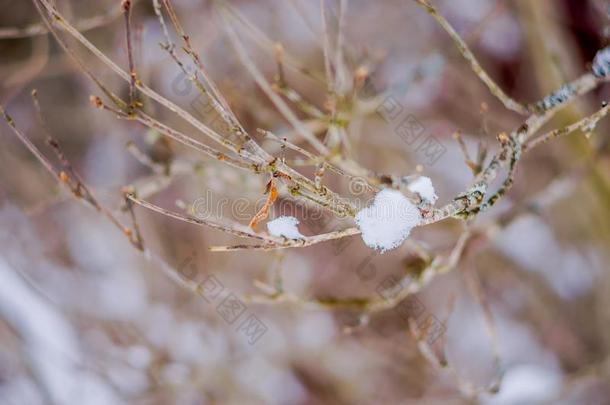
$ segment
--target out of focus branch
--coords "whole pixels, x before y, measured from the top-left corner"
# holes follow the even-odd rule
[[[483,68],[465,42],[446,19],[438,13],[436,8],[427,0],[413,0],[425,9],[451,37],[462,56],[468,61],[473,71],[488,88],[493,95],[500,100],[507,109],[514,111],[522,115],[526,115],[530,112],[527,108],[507,95],[491,78]]]
[[[47,139],[48,143],[56,153],[64,169],[60,171],[55,169],[53,165],[27,137],[19,130],[14,121],[6,112],[2,106],[0,106],[0,112],[15,135],[55,178],[59,183],[65,185],[76,199],[84,202],[108,218],[112,224],[120,230],[139,251],[143,250],[143,242],[136,223],[135,222],[135,216],[131,213],[134,224],[135,234],[132,229],[123,225],[115,216],[112,212],[99,203],[97,199],[72,166],[65,156],[60,148],[59,142],[53,138],[47,132]]]
[[[83,18],[75,22],[74,24],[77,30],[84,32],[101,27],[110,23],[117,19],[122,13],[122,9],[117,6],[113,6],[110,10],[100,15],[87,18]],[[44,23],[35,23],[27,26],[19,28],[15,27],[4,27],[0,28],[0,39],[9,39],[23,38],[47,34],[49,30]],[[132,0],[134,3],[138,0]]]

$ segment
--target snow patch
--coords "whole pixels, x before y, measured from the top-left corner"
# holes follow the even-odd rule
[[[281,216],[267,223],[267,228],[269,233],[274,236],[278,237],[282,236],[291,239],[299,239],[304,237],[299,231],[297,227],[299,223],[298,219],[294,217],[290,216]]]
[[[384,252],[400,246],[409,235],[412,228],[418,225],[421,220],[421,214],[418,208],[401,193],[398,191],[390,189],[384,189],[377,194],[372,205],[358,212],[356,216],[356,223],[362,233],[363,240],[368,247]]]
[[[607,47],[597,52],[592,64],[592,71],[596,77],[607,77],[610,73],[610,47]]]
[[[431,179],[429,177],[421,176],[416,179],[407,185],[408,190],[418,195],[423,201],[428,203],[433,204],[437,201],[438,197],[435,192]]]

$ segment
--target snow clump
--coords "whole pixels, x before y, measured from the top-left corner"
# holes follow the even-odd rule
[[[593,74],[597,77],[607,77],[610,73],[610,47],[607,47],[597,52],[592,64],[592,68]]]
[[[299,239],[304,237],[299,231],[297,227],[300,221],[296,218],[291,216],[281,216],[267,223],[267,227],[268,231],[272,236],[281,237],[285,237],[291,239]]]
[[[391,189],[384,189],[375,196],[373,204],[359,211],[355,217],[356,223],[362,233],[363,240],[368,247],[378,250],[382,253],[400,246],[409,235],[412,228],[418,225],[422,218],[419,209],[408,199],[401,192]]]
[[[431,179],[429,177],[421,176],[416,179],[407,185],[408,190],[418,195],[423,201],[428,203],[433,204],[437,201],[438,197],[435,192]]]

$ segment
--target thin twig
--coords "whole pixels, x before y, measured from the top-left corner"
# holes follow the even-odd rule
[[[122,6],[124,14],[126,37],[127,50],[129,70],[130,79],[129,102],[130,111],[136,108],[136,86],[137,74],[136,74],[131,33],[131,14],[132,4],[131,0],[122,0]]]
[[[567,135],[579,130],[588,133],[593,132],[598,122],[608,114],[610,107],[605,101],[602,108],[590,116],[584,118],[566,127],[550,131],[528,142],[524,146],[524,150],[528,151],[555,138]]]
[[[273,55],[274,48],[278,41],[269,38],[266,33],[261,30],[257,27],[249,20],[235,7],[225,0],[216,0],[228,13],[233,18],[239,23],[240,27],[244,29],[247,32],[254,43],[270,55]],[[295,57],[285,50],[283,58],[286,66],[292,70],[300,73],[318,83],[324,84],[325,80],[323,76],[315,71],[312,71],[306,67]]]
[[[109,11],[99,15],[87,18],[83,18],[76,21],[74,25],[79,31],[84,32],[92,30],[108,24],[112,22],[122,14],[122,9],[119,7],[111,7]],[[27,26],[18,28],[8,27],[4,27],[0,28],[0,39],[15,39],[35,36],[44,35],[50,32],[48,28],[44,23],[34,23]],[[131,0],[135,2],[137,0]]]
[[[424,8],[429,13],[449,35],[462,55],[469,63],[472,69],[486,86],[487,86],[491,93],[499,99],[507,109],[514,111],[522,115],[527,115],[529,112],[527,108],[507,95],[493,80],[482,67],[468,46],[447,20],[437,12],[436,8],[430,4],[429,0],[413,0],[418,4]]]
[[[351,227],[343,230],[326,233],[313,236],[305,237],[298,239],[286,239],[280,243],[261,245],[246,245],[224,246],[214,246],[210,247],[210,251],[217,252],[225,252],[241,250],[266,250],[264,251],[290,248],[305,247],[311,246],[320,243],[360,234],[360,232],[356,227]]]
[[[31,141],[19,130],[14,121],[6,112],[2,106],[0,106],[0,112],[11,129],[17,137],[26,147],[43,165],[53,176],[59,183],[65,185],[76,199],[85,202],[110,220],[110,222],[120,230],[139,251],[143,249],[141,241],[135,238],[131,229],[125,226],[107,209],[98,202],[94,195],[86,185],[67,159],[60,148],[59,143],[47,132],[47,138],[49,145],[53,148],[65,170],[58,171]],[[35,97],[35,91],[33,95]],[[39,107],[37,102],[37,108]]]
[[[234,29],[231,23],[226,16],[226,12],[222,9],[221,12],[225,21],[224,27],[235,50],[242,64],[246,69],[258,85],[284,117],[320,154],[327,155],[329,152],[325,146],[307,129],[285,103],[273,90],[263,75],[255,65],[253,61],[248,54]]]
[[[247,238],[252,238],[262,240],[272,244],[275,243],[282,243],[282,239],[252,231],[249,227],[233,222],[225,221],[225,223],[219,221],[187,215],[185,215],[165,209],[149,202],[139,198],[134,194],[126,193],[126,198],[127,198],[136,204],[165,216],[195,225],[204,226],[237,236]]]

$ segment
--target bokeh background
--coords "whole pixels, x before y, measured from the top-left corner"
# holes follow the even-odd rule
[[[0,127],[0,401],[5,404],[371,404],[375,403],[610,404],[610,254],[610,165],[607,122],[602,122],[589,140],[580,134],[556,140],[534,151],[520,162],[513,189],[498,205],[474,222],[474,231],[455,270],[435,277],[417,296],[418,305],[442,327],[427,351],[395,309],[372,315],[366,324],[354,327],[354,311],[322,308],[311,301],[377,296],[379,287],[392,276],[416,275],[431,258],[427,254],[447,256],[464,228],[454,219],[414,230],[409,243],[383,255],[375,254],[356,236],[339,246],[333,243],[276,252],[210,252],[208,247],[240,242],[224,233],[190,225],[136,207],[146,247],[191,281],[219,281],[246,308],[238,321],[229,324],[217,309],[223,298],[207,300],[178,284],[157,261],[145,259],[103,216],[75,201],[37,162],[3,122]],[[40,18],[30,1],[0,0],[0,100],[23,132],[50,157],[30,96],[36,87],[44,116],[71,163],[106,206],[120,211],[122,186],[154,187],[146,199],[171,210],[200,201],[198,208],[248,223],[268,179],[234,169],[165,140],[135,124],[89,106],[89,96],[101,94],[48,34],[40,33]],[[487,91],[434,20],[411,1],[349,0],[345,18],[345,60],[350,72],[366,66],[370,94],[390,94],[445,150],[433,163],[396,132],[396,122],[374,112],[354,116],[347,128],[353,158],[376,172],[409,175],[418,171],[432,178],[442,204],[466,188],[472,177],[452,133],[460,131],[473,156],[479,143],[495,151],[497,134],[520,126],[520,118],[507,110]],[[587,70],[597,50],[607,45],[610,33],[609,3],[601,0],[439,0],[434,3],[469,44],[492,77],[514,98],[530,104]],[[301,142],[237,59],[212,1],[174,0],[176,10],[215,81],[249,132],[262,128]],[[323,29],[318,0],[228,0],[231,7],[318,77],[324,76]],[[158,43],[165,41],[149,0],[134,1],[135,60],[140,79],[192,113],[201,114],[201,99]],[[118,1],[57,1],[58,8],[73,22],[86,21],[83,34],[120,65],[127,68],[124,26]],[[595,111],[610,93],[604,85],[559,113],[548,127],[561,127]],[[252,58],[270,81],[277,72],[274,56],[241,21],[235,25]],[[323,111],[326,91],[324,82],[288,69],[288,84]],[[350,221],[295,211],[305,235],[350,226]],[[124,97],[129,88],[78,44],[68,41],[94,73]],[[169,174],[155,173],[133,156],[135,148],[158,162],[182,168]],[[257,300],[280,276],[284,292],[301,301]],[[159,106],[147,100],[143,108],[165,122],[182,129],[189,128]],[[365,198],[344,179],[328,174],[327,183],[347,197]],[[252,341],[239,325],[251,314],[262,322],[265,332]],[[325,1],[330,30],[336,30],[338,1]],[[283,153],[275,143],[261,140],[263,147],[277,155]],[[323,126],[299,113],[319,133]],[[236,213],[234,200],[248,203]],[[310,176],[312,167],[301,167]]]

